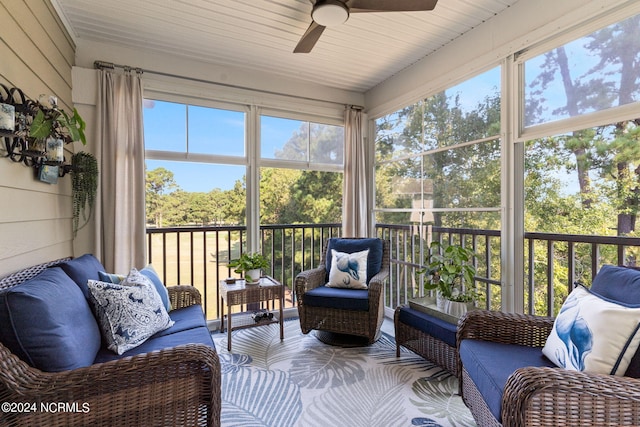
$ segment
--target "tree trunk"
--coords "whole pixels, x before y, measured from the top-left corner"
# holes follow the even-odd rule
[[[574,117],[579,115],[578,97],[576,94],[576,89],[571,78],[567,55],[564,46],[556,49],[557,58],[557,63],[561,74],[567,100],[567,110],[570,116]],[[588,168],[583,160],[585,153],[585,148],[578,148],[573,150],[576,161],[579,187],[582,198],[582,206],[586,209],[590,208],[593,201],[591,194],[590,178],[588,174]],[[575,132],[573,136],[580,137]]]

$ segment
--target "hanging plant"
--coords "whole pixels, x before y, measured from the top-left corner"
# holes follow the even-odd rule
[[[90,218],[95,201],[98,183],[98,167],[96,158],[90,153],[80,151],[74,154],[71,159],[73,210],[73,232],[75,237],[78,230],[85,226]],[[80,227],[79,225],[80,214],[81,212],[84,222]]]

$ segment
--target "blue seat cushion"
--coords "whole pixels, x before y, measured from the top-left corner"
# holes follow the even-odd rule
[[[151,351],[174,347],[179,345],[199,343],[215,348],[210,332],[207,327],[198,327],[167,335],[154,335],[140,345],[125,352],[120,356],[103,346],[98,353],[95,359],[95,363],[102,363],[130,356],[151,352]]]
[[[325,286],[320,286],[305,293],[303,297],[303,302],[305,305],[317,307],[342,309],[346,310],[365,311],[369,311],[368,290],[337,288],[332,288]]]
[[[507,379],[516,369],[524,367],[555,367],[555,365],[542,354],[542,348],[469,339],[465,339],[461,343],[459,350],[460,358],[465,369],[481,394],[494,417],[501,423],[501,404],[503,392]]]
[[[594,279],[590,289],[592,293],[596,294],[608,299],[630,307],[640,307],[640,271],[631,268],[609,265],[603,265]],[[640,348],[635,354],[631,361],[629,366],[625,372],[625,376],[636,378],[640,378]]]
[[[365,238],[359,239],[337,238],[331,238],[328,243],[326,259],[326,267],[327,275],[330,271],[332,258],[331,251],[334,248],[337,252],[352,253],[363,251],[369,249],[367,260],[367,285],[370,279],[378,273],[382,267],[383,249],[383,241],[378,238]]]
[[[399,321],[404,324],[408,325],[415,329],[419,330],[441,341],[452,347],[456,347],[456,339],[457,325],[450,323],[438,318],[422,312],[412,309],[409,307],[402,307],[399,312]]]
[[[58,265],[80,288],[87,299],[89,298],[89,292],[87,284],[88,280],[100,280],[99,272],[105,271],[105,268],[97,258],[91,254],[86,254],[65,262]]]
[[[99,328],[88,302],[76,284],[62,269],[56,267],[47,269],[31,279],[0,293],[0,341],[15,354],[30,365],[43,371],[56,372],[85,367],[91,365],[101,345],[101,337]]]
[[[170,318],[175,322],[174,325],[167,329],[157,332],[153,337],[168,335],[200,327],[207,327],[206,322],[202,308],[200,305],[192,305],[190,306],[173,310],[169,314]]]

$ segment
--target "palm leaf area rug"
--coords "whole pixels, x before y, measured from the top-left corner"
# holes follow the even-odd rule
[[[212,333],[222,366],[222,403],[221,420],[222,426],[316,427],[343,426],[381,427],[402,426],[475,426],[473,418],[457,394],[458,380],[439,367],[402,347],[401,356],[397,359],[394,338],[383,333],[380,339],[370,346],[346,348],[328,345],[317,339],[313,334],[302,335],[297,318],[285,321],[285,339],[281,342],[278,323],[233,331],[231,352],[227,351],[227,333]]]

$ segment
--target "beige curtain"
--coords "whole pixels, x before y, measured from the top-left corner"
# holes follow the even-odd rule
[[[131,267],[143,268],[146,261],[145,242],[145,180],[144,157],[143,120],[142,104],[143,100],[141,80],[139,74],[128,72],[123,74],[107,70],[100,70],[97,113],[100,172],[100,196],[98,200],[96,224],[96,254],[109,272],[127,273]]]
[[[367,170],[366,153],[362,131],[362,110],[347,107],[345,114],[345,166],[343,196],[343,235],[347,237],[367,237],[369,232],[369,215],[367,205],[367,196],[369,192],[367,185]]]

